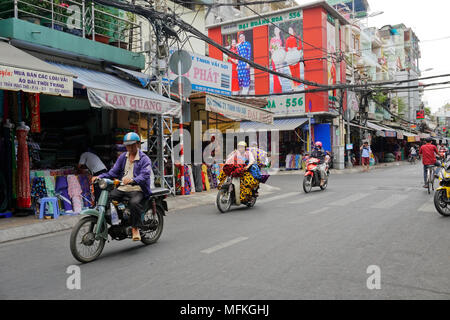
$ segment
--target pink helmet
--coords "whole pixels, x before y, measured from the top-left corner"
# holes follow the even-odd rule
[[[315,146],[319,148],[322,148],[323,146],[322,142],[319,141],[315,143]]]

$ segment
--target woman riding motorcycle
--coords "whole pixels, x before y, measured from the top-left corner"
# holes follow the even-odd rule
[[[238,148],[234,151],[227,157],[225,165],[219,176],[219,184],[218,188],[220,189],[226,180],[227,176],[240,177],[241,181],[240,186],[240,199],[241,203],[246,203],[251,201],[253,194],[253,190],[257,190],[259,183],[248,171],[251,166],[256,163],[256,161],[252,153],[246,150],[246,143],[242,141],[238,143]]]

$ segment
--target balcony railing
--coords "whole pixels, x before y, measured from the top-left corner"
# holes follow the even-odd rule
[[[141,23],[135,23],[136,19],[134,15],[115,8],[98,5],[90,1],[78,0],[0,0],[0,19],[16,18],[25,20],[54,29],[115,46],[132,51],[139,52],[143,50],[142,39],[142,27]]]

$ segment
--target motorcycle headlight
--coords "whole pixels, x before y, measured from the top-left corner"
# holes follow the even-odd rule
[[[100,179],[98,184],[99,184],[100,189],[104,190],[105,189],[107,188],[108,184],[106,180],[104,179]]]

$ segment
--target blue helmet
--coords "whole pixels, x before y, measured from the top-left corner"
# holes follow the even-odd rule
[[[123,143],[125,145],[130,145],[141,142],[140,141],[140,138],[138,134],[133,132],[129,133],[128,133],[124,136]]]

